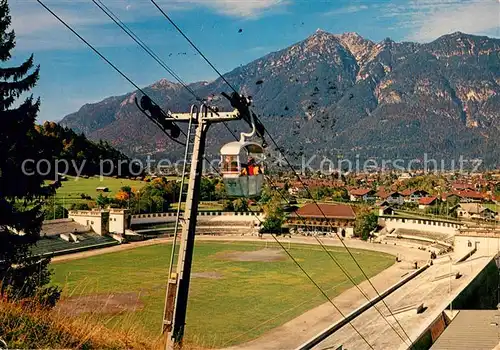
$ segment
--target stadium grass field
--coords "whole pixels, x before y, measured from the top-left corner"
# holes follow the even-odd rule
[[[255,338],[267,331],[288,321],[308,310],[325,302],[325,298],[278,246],[265,248],[264,243],[222,242],[204,242],[196,242],[193,269],[194,276],[191,281],[186,331],[186,342],[209,347],[221,347],[241,343]],[[108,296],[135,295],[139,302],[136,309],[113,314],[94,313],[91,317],[114,328],[133,329],[153,337],[159,335],[164,302],[165,285],[171,245],[160,244],[70,261],[51,264],[54,271],[54,283],[63,286],[63,298],[60,305],[82,298],[88,301],[93,298],[106,300]],[[319,246],[297,245],[291,244],[290,252],[319,285],[332,297],[353,286],[324,251]],[[354,255],[369,276],[375,275],[393,264],[395,259],[390,255],[371,251],[353,250]],[[331,247],[335,257],[350,273],[359,284],[364,278],[344,249]],[[272,258],[283,254],[278,260],[256,261],[232,261],[229,255],[246,254],[250,252],[271,253]]]

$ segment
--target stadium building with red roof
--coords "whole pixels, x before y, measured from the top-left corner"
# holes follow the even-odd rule
[[[318,233],[338,235],[343,238],[354,236],[354,227],[356,216],[351,206],[342,204],[332,204],[310,203],[300,208],[295,212],[290,214],[287,218],[286,225],[293,231],[307,233]]]

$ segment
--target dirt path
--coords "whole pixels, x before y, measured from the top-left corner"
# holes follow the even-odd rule
[[[214,255],[216,258],[220,260],[238,261],[257,262],[270,262],[286,260],[287,258],[286,254],[281,249],[277,248],[264,248],[264,249],[253,251],[246,251],[242,252],[238,251],[230,252],[220,252]]]
[[[140,298],[140,294],[135,292],[129,292],[125,293],[114,293],[72,297],[62,299],[56,306],[55,310],[66,315],[75,316],[86,313],[109,314],[119,314],[128,311],[136,311],[141,310],[144,306]]]
[[[153,239],[145,241],[122,244],[100,249],[92,250],[81,252],[65,255],[55,257],[50,260],[54,263],[67,261],[81,259],[104,254],[122,251],[144,246],[148,246],[167,243],[172,240],[168,238],[162,238],[158,239]]]
[[[345,243],[349,248],[358,249],[362,249],[387,253],[395,256],[397,255],[404,260],[427,260],[429,257],[428,253],[420,250],[399,245],[381,244],[370,243],[357,240],[346,240]],[[128,243],[110,247],[82,252],[60,256],[52,258],[53,263],[80,259],[110,253],[133,249],[138,247],[169,243],[173,240],[170,238],[161,238],[144,241]],[[256,236],[226,235],[222,236],[199,236],[195,239],[199,241],[223,241],[230,242],[234,241],[249,242],[263,242],[276,243],[274,239],[270,237],[259,238]],[[288,242],[295,244],[305,244],[318,245],[318,242],[312,237],[293,237],[291,238],[279,238],[280,242],[284,243],[285,248]],[[321,240],[325,246],[331,246],[342,247],[341,242],[335,238],[322,238]]]

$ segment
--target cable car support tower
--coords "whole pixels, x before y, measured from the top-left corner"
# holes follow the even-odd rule
[[[174,138],[179,136],[180,130],[174,123],[188,123],[185,147],[183,173],[179,198],[178,214],[175,228],[165,302],[162,327],[162,332],[166,339],[166,350],[181,349],[185,324],[191,271],[200,192],[200,187],[203,170],[203,163],[207,131],[212,124],[243,119],[249,123],[254,120],[250,115],[249,107],[252,101],[235,93],[230,96],[223,94],[235,109],[231,112],[220,112],[215,108],[202,103],[200,107],[193,105],[190,113],[179,113],[165,112],[146,96],[142,97],[139,104],[136,99],[136,104],[141,111],[157,122],[164,131],[170,130],[170,134]],[[176,249],[176,240],[179,225],[181,226],[180,247]],[[182,199],[185,198],[185,206],[182,218],[180,216]],[[183,188],[186,180],[188,184],[186,193]]]

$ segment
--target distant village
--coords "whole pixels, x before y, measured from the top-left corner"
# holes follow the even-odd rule
[[[329,176],[318,174],[302,177],[300,181],[292,176],[285,174],[275,177],[274,187],[284,189],[293,197],[300,199],[309,197],[304,188],[303,183],[307,185],[308,191],[316,200],[324,202],[350,202],[383,208],[392,207],[426,215],[443,216],[463,219],[500,221],[499,211],[500,201],[500,173],[457,174],[453,173],[430,174],[414,173],[380,173],[352,174],[340,177],[335,175]]]

